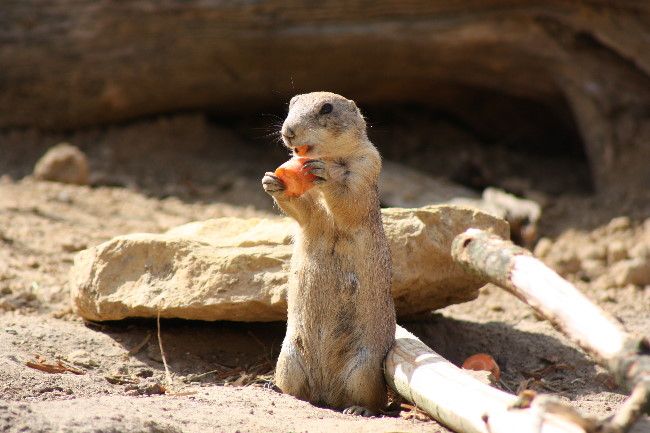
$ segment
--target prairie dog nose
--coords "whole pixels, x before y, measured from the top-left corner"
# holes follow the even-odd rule
[[[288,140],[290,140],[295,137],[295,131],[290,127],[285,124],[284,124],[281,131],[282,136]]]

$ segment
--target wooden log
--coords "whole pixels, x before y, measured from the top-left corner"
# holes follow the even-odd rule
[[[188,0],[99,2],[92,0],[4,0],[0,14],[0,106],[12,108],[0,111],[0,128],[31,127],[64,130],[178,111],[209,109],[221,113],[254,113],[281,109],[292,94],[308,90],[329,89],[361,101],[365,108],[373,103],[418,102],[457,116],[491,141],[501,140],[525,130],[533,116],[536,124],[550,118],[521,108],[551,107],[555,122],[537,129],[530,139],[577,121],[598,188],[649,188],[650,177],[645,163],[650,157],[647,115],[650,105],[650,26],[650,3],[645,0],[567,2],[563,0],[533,1],[489,0],[409,0],[407,8],[402,1],[323,0],[316,5],[299,1],[240,1]]]
[[[385,377],[390,386],[401,395],[428,413],[441,423],[455,431],[465,433],[586,433],[594,424],[593,420],[583,417],[558,401],[537,396],[530,403],[485,384],[443,358],[402,327],[398,326],[396,333],[396,343],[388,354],[385,361]]]
[[[645,339],[630,336],[620,324],[611,319],[569,283],[532,256],[528,251],[496,236],[476,229],[471,229],[456,237],[452,245],[452,256],[459,264],[472,273],[503,287],[535,309],[612,370],[623,385],[634,389],[632,395],[613,418],[602,422],[583,416],[572,408],[550,396],[526,395],[514,396],[486,385],[446,360],[402,327],[397,327],[395,344],[385,359],[385,376],[388,383],[395,391],[448,427],[460,433],[548,433],[589,432],[626,433],[640,416],[650,410],[650,352]]]
[[[452,256],[459,264],[472,273],[507,290],[529,305],[594,357],[613,373],[619,384],[630,390],[643,383],[650,380],[650,344],[647,337],[629,335],[621,324],[592,303],[571,284],[530,254],[530,252],[499,237],[477,229],[471,229],[457,236],[452,245]]]

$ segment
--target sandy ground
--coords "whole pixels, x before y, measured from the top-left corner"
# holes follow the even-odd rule
[[[173,382],[168,384],[158,344],[156,322],[139,320],[109,323],[85,323],[70,311],[67,277],[75,253],[117,235],[132,232],[159,232],[186,222],[221,216],[252,216],[276,212],[258,184],[263,172],[279,164],[287,154],[276,146],[271,153],[231,131],[216,129],[200,118],[190,117],[179,126],[174,119],[120,129],[85,132],[71,138],[89,153],[93,175],[93,186],[75,186],[36,181],[27,176],[37,157],[60,137],[44,137],[29,130],[2,136],[0,142],[0,240],[0,430],[8,432],[360,432],[448,432],[443,426],[407,411],[370,419],[349,416],[327,409],[316,407],[273,391],[270,376],[284,331],[284,323],[212,323],[162,320],[161,335]],[[626,397],[605,371],[523,304],[497,287],[486,286],[477,300],[401,323],[456,364],[475,352],[490,352],[502,368],[504,390],[530,388],[555,394],[585,412],[602,418],[611,415]],[[599,243],[605,235],[634,244],[649,203],[613,200],[617,205],[598,208],[599,198],[574,193],[549,197],[542,226],[548,263],[561,267],[557,249],[576,253]],[[628,284],[622,287],[601,287],[602,279],[585,277],[585,270],[580,265],[559,269],[596,303],[622,321],[631,332],[650,334],[650,287]],[[613,235],[604,228],[612,217],[630,214],[629,224]],[[63,373],[47,373],[27,366],[31,363],[64,365]],[[633,432],[650,431],[650,420],[644,419]],[[150,128],[163,140],[140,142],[140,137],[151,135]]]

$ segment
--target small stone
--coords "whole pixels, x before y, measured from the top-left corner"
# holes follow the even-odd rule
[[[74,202],[73,198],[69,191],[61,191],[55,196],[55,200],[61,203],[70,204]]]
[[[620,216],[622,217],[617,217],[613,219],[608,223],[607,228],[607,233],[613,233],[628,230],[631,226],[631,221],[629,217],[625,216]]]
[[[69,353],[66,356],[67,361],[68,361],[75,365],[88,368],[94,368],[99,366],[98,362],[92,359],[89,353],[84,350],[80,349]]]
[[[605,265],[603,261],[592,259],[588,259],[581,262],[581,266],[582,270],[589,280],[592,280],[597,278],[601,275],[606,271]]]
[[[379,186],[381,202],[389,206],[409,208],[446,203],[472,207],[488,213],[497,217],[504,218],[509,222],[512,236],[514,241],[527,246],[532,245],[537,238],[537,224],[541,214],[541,207],[536,201],[517,197],[502,190],[494,188],[487,188],[480,197],[470,189],[441,178],[437,178],[416,169],[392,161],[383,161]]]
[[[591,283],[592,288],[596,291],[604,291],[609,289],[616,284],[615,283],[612,278],[609,274],[600,275],[596,280]]]
[[[615,303],[617,302],[616,297],[616,293],[613,289],[608,289],[598,297],[600,302]]]
[[[613,274],[614,280],[617,286],[622,287],[631,284],[637,286],[644,286],[650,284],[650,260],[646,260],[635,258],[618,262],[612,269],[611,273]]]
[[[510,225],[511,235],[513,242],[529,248],[534,244],[538,236],[537,225],[541,216],[542,210],[540,205],[532,200],[519,197],[502,190],[488,186],[482,193],[482,201],[488,209],[499,209],[498,215],[506,219]]]
[[[150,379],[150,380],[140,383],[127,384],[124,388],[126,394],[131,396],[146,395],[157,395],[164,394],[166,391],[163,385],[158,382],[154,380]]]
[[[565,276],[578,273],[582,268],[582,263],[578,257],[575,251],[564,251],[561,256],[557,258],[554,264],[554,268],[560,275]]]
[[[606,372],[600,372],[595,375],[595,380],[605,387],[607,390],[612,391],[616,390],[619,387],[616,383],[615,379],[610,373]]]
[[[551,251],[553,246],[553,242],[549,238],[543,237],[537,243],[534,249],[534,255],[539,258],[544,258],[549,255]]]
[[[160,383],[156,382],[155,383],[149,384],[145,387],[144,386],[143,393],[145,395],[156,395],[165,394],[166,390],[165,389]]]
[[[379,186],[381,202],[392,207],[412,208],[447,202],[453,199],[461,198],[478,199],[478,194],[470,189],[450,182],[441,178],[437,178],[413,168],[395,162],[383,160]]]
[[[71,184],[86,185],[89,183],[89,166],[86,155],[76,147],[66,143],[61,143],[48,150],[38,161],[35,166],[33,175],[37,179]]]
[[[650,259],[650,242],[640,242],[632,247],[629,251],[629,256],[632,258],[646,259]]]
[[[146,368],[143,368],[136,373],[136,377],[137,376],[141,378],[148,378],[153,377],[154,373],[154,371],[150,369]]]
[[[628,250],[626,246],[623,242],[619,241],[612,241],[607,247],[607,260],[610,265],[614,263],[628,258]]]
[[[608,251],[606,246],[602,244],[589,244],[579,249],[579,256],[581,259],[592,260],[603,260],[607,257]]]

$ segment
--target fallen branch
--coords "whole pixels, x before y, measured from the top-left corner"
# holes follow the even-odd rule
[[[580,416],[571,408],[549,396],[532,396],[528,393],[522,398],[504,392],[483,383],[437,354],[409,332],[398,326],[396,334],[396,343],[387,355],[385,362],[385,376],[389,384],[395,391],[428,413],[441,423],[456,431],[466,433],[583,433],[592,431],[596,421]]]
[[[499,237],[477,229],[471,229],[456,237],[452,245],[452,255],[455,261],[472,273],[505,289],[529,305],[566,335],[589,353],[612,373],[619,384],[631,391],[638,384],[650,379],[650,343],[646,337],[632,335],[626,332],[622,325],[591,302],[570,283],[533,256],[530,252]]]

